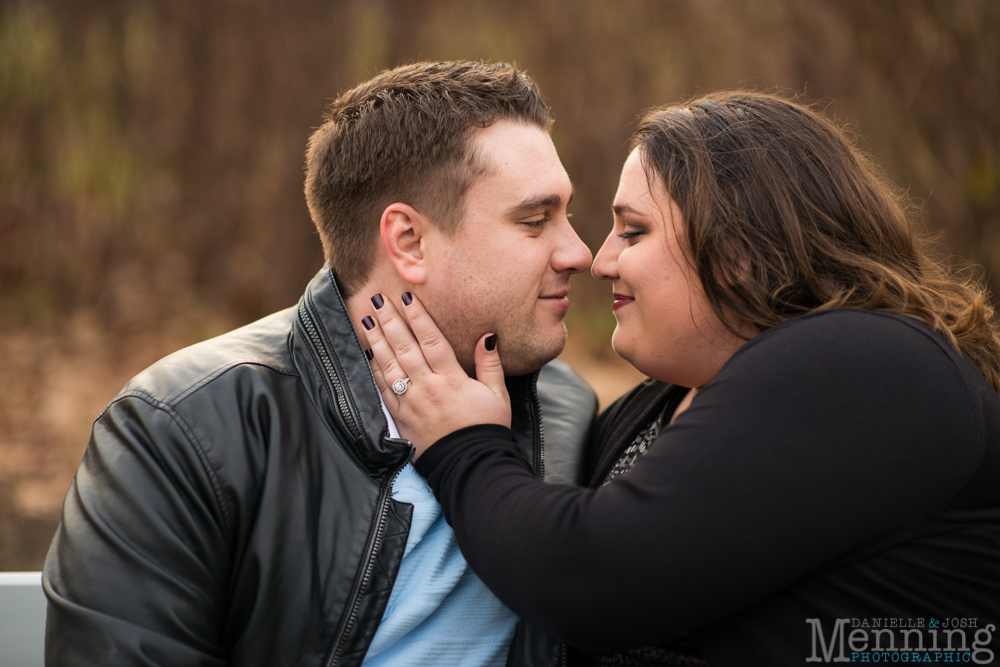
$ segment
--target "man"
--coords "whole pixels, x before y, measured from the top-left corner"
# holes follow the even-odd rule
[[[496,332],[513,404],[513,428],[544,480],[576,482],[583,442],[595,408],[594,394],[566,365],[551,361],[564,346],[569,275],[587,269],[591,256],[566,219],[571,186],[548,135],[550,115],[533,82],[510,66],[467,63],[420,63],[385,72],[341,96],[308,145],[306,195],[329,264],[311,282],[298,306],[165,358],[133,379],[96,421],[91,441],[69,493],[43,575],[49,602],[46,661],[51,665],[206,665],[551,664],[561,662],[560,644],[514,619],[467,567],[431,493],[408,462],[411,448],[386,417],[357,330],[383,299],[418,294],[470,371],[474,344],[485,332]]]

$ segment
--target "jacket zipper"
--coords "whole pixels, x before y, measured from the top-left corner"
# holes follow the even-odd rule
[[[537,382],[540,371],[535,371],[532,378],[531,385],[531,394],[533,402],[535,415],[537,422],[536,431],[538,435],[538,440],[539,446],[536,464],[538,478],[544,481],[545,473],[545,458],[544,435],[542,427],[542,413],[540,400],[537,388]]]
[[[532,381],[532,396],[537,422],[537,429],[539,445],[538,468],[538,475],[539,479],[544,481],[545,471],[545,459],[544,432],[542,426],[542,413],[540,400],[537,388],[537,382],[540,371],[536,371]],[[568,663],[568,648],[566,643],[559,641],[559,663],[560,667],[565,667]]]
[[[340,379],[340,374],[323,341],[310,311],[306,306],[308,296],[299,304],[299,316],[305,330],[333,387],[335,396],[342,416],[349,430],[357,440],[363,437],[350,409],[346,393]]]
[[[370,582],[377,554],[387,522],[387,517],[393,484],[409,460],[407,456],[396,469],[380,492],[376,526],[366,545],[362,578],[353,593],[349,615],[335,643],[335,648],[328,665],[334,667],[338,663],[359,612],[362,597]],[[354,437],[359,439],[363,436],[351,411],[346,392],[340,378],[340,373],[321,336],[310,311],[306,304],[308,297],[299,304],[299,316],[305,330],[333,387],[339,409],[342,417]]]
[[[353,593],[350,613],[336,642],[336,647],[327,666],[335,667],[338,663],[358,614],[364,593],[371,579],[376,557],[387,522],[387,517],[393,484],[403,468],[409,460],[408,456],[399,467],[392,474],[387,485],[380,491],[378,516],[375,530],[366,547],[363,574],[359,585]]]

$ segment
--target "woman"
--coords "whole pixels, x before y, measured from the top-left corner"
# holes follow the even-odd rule
[[[369,332],[379,385],[402,434],[417,446],[417,467],[429,480],[472,568],[513,611],[585,650],[571,653],[575,664],[783,665],[808,661],[960,661],[987,664],[994,659],[1000,600],[1000,344],[987,300],[979,288],[956,281],[926,254],[912,231],[905,203],[835,125],[801,105],[763,93],[723,92],[647,112],[634,135],[614,204],[614,228],[594,261],[593,275],[613,283],[616,351],[651,378],[606,410],[595,429],[589,489],[542,484],[510,440],[499,357],[504,343],[486,335],[476,348],[480,383],[466,377],[440,344],[394,354],[413,340],[399,319],[378,311],[383,327]],[[402,307],[419,341],[432,340],[437,332],[415,298]],[[402,396],[388,385],[408,375],[413,382]]]

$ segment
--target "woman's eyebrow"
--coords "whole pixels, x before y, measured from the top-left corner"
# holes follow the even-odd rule
[[[616,216],[622,217],[626,214],[630,214],[634,216],[643,217],[647,215],[630,206],[623,204],[616,204],[611,207]]]

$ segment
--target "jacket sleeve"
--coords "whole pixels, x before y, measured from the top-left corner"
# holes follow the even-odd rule
[[[745,346],[625,475],[598,490],[540,484],[502,426],[477,426],[449,435],[422,455],[416,466],[428,479],[472,569],[515,613],[577,646],[614,649],[662,643],[726,617],[786,587],[802,577],[907,529],[944,505],[970,476],[984,446],[977,404],[941,343],[898,322],[852,322],[844,329],[807,323],[765,335]]]
[[[167,406],[136,392],[118,398],[94,424],[91,440],[64,503],[62,518],[44,566],[44,588],[49,601],[46,632],[46,664],[61,667],[79,665],[182,665],[214,666],[226,664],[221,643],[229,553],[226,536],[226,511],[217,482],[201,446],[180,418]]]

